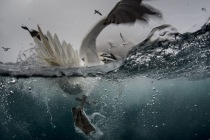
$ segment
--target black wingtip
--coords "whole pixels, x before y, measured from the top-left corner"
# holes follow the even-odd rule
[[[21,28],[22,28],[29,31],[29,29],[25,26],[21,26]]]

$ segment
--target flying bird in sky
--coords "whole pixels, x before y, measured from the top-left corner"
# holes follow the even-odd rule
[[[93,14],[97,14],[101,16],[102,16],[102,13],[98,11],[100,10],[95,10],[95,13]]]
[[[11,48],[7,48],[3,47],[1,48],[5,51],[7,51]]]

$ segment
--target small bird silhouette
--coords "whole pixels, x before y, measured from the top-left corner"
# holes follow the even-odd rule
[[[95,13],[93,14],[98,14],[98,15],[102,16],[101,12],[98,11],[100,10],[95,10]]]
[[[5,51],[7,51],[11,48],[7,48],[3,47],[1,48]]]

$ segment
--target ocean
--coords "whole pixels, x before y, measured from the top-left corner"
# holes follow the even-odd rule
[[[155,30],[142,42],[132,49],[124,60],[100,66],[86,67],[80,68],[40,67],[34,66],[32,61],[13,63],[0,63],[0,140],[7,140],[14,139],[18,140],[29,139],[39,140],[56,139],[81,140],[85,139],[124,140],[130,139],[134,140],[138,139],[147,140],[209,140],[210,138],[210,65],[210,24],[204,24],[201,29],[195,32],[182,34],[167,32],[164,30],[170,26],[166,25],[158,28],[159,36],[154,39],[154,34]],[[84,107],[84,112],[97,131],[90,135],[86,135],[75,126],[71,109],[81,104],[74,98],[81,98],[82,95],[86,95],[88,102]]]

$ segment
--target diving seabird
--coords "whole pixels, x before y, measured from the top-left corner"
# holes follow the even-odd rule
[[[142,22],[147,23],[149,19],[149,16],[153,16],[158,18],[162,18],[161,12],[153,7],[148,5],[142,4],[142,0],[120,0],[122,1],[118,2],[108,15],[107,17],[100,20],[90,31],[85,37],[82,42],[80,49],[80,57],[85,60],[86,65],[96,65],[103,64],[99,58],[97,54],[96,45],[96,39],[100,33],[104,28],[110,24],[132,23],[133,23],[137,20],[144,21]]]

